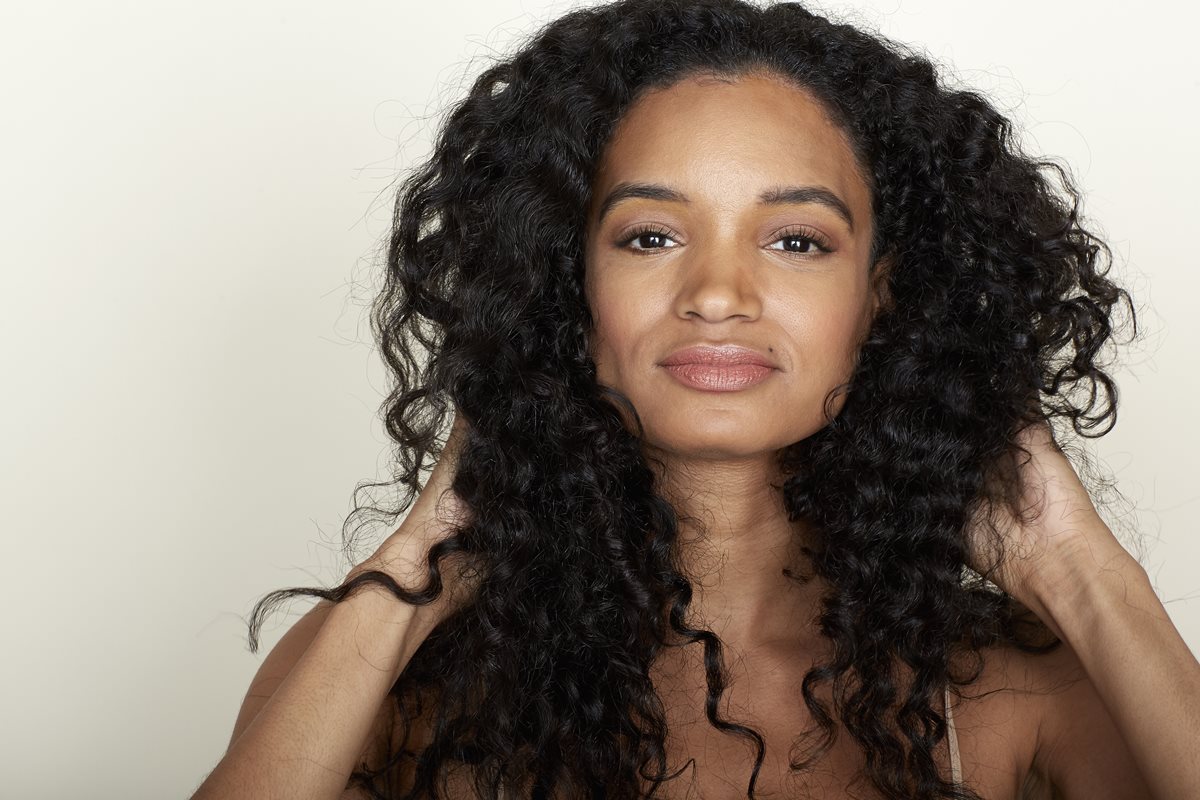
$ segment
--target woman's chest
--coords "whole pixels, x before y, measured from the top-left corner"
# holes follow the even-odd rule
[[[800,686],[809,664],[796,660],[744,657],[736,659],[729,670],[729,684],[718,706],[722,720],[752,728],[763,738],[764,755],[755,783],[756,799],[808,798],[873,800],[881,796],[865,775],[866,756],[858,744],[833,713],[832,693],[827,683],[817,687],[817,696],[834,718],[836,735],[828,750],[802,771],[789,770],[789,761],[810,758],[825,739],[802,697]],[[702,664],[680,659],[656,667],[655,684],[664,708],[668,729],[666,748],[667,774],[680,774],[660,786],[656,796],[668,799],[743,800],[754,772],[757,749],[754,741],[732,729],[721,730],[710,722]],[[985,694],[976,685],[965,690],[979,697],[953,698],[953,712],[964,781],[985,800],[1015,800],[1033,755],[1036,708],[1018,693],[1001,691]],[[932,754],[944,780],[951,780],[949,741],[941,741]]]
[[[793,683],[786,674],[778,672],[767,675],[746,671],[733,677],[718,706],[722,721],[751,728],[762,737],[763,759],[755,779],[754,796],[763,800],[790,798],[842,798],[860,773],[866,760],[843,728],[828,750],[802,772],[789,770],[789,761],[809,758],[823,738],[800,694],[800,674]],[[664,684],[658,690],[667,719],[667,774],[681,770],[678,776],[662,786],[660,792],[665,799],[745,800],[759,751],[754,740],[731,729],[721,730],[709,720],[707,692],[702,676],[687,676]],[[860,779],[853,795],[864,800],[879,796]],[[821,699],[830,707],[827,696]]]
[[[790,771],[789,758],[803,758],[809,755],[818,736],[800,737],[808,718],[804,715],[785,715],[776,710],[770,722],[760,714],[723,712],[724,720],[752,728],[762,737],[763,760],[754,776],[757,748],[754,740],[731,730],[720,730],[711,724],[700,707],[684,721],[678,708],[668,710],[667,774],[680,773],[659,789],[658,796],[673,800],[701,798],[705,800],[742,800],[747,797],[751,779],[755,777],[754,796],[763,800],[780,800],[784,798],[836,798],[846,796],[849,786],[862,771],[863,761],[860,750],[849,747],[846,735],[841,735],[829,750],[803,771]],[[874,791],[859,784],[853,796],[865,799],[878,797]],[[794,725],[785,720],[789,716],[794,716]]]

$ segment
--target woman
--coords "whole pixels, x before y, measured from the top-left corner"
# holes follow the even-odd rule
[[[416,501],[399,528],[336,589],[297,588],[273,593],[254,610],[250,646],[266,609],[292,595],[324,598],[270,653],[248,693],[228,752],[194,797],[409,797],[656,797],[1171,798],[1200,794],[1200,767],[1187,757],[1200,729],[1200,669],[1137,564],[1102,521],[1050,427],[1099,436],[1116,420],[1116,389],[1097,359],[1129,297],[1105,276],[1106,245],[1082,227],[1068,175],[1017,151],[1008,121],[976,94],[941,87],[932,64],[897,45],[786,4],[760,8],[732,0],[629,0],[568,13],[482,75],[446,121],[432,158],[401,191],[375,326],[397,384],[385,407],[407,496],[391,518]],[[417,476],[429,453],[440,457],[424,489]],[[444,449],[436,441],[449,414],[455,423]]]

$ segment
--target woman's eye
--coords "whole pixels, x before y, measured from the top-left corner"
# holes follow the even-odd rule
[[[620,244],[627,247],[636,244],[632,249],[641,250],[665,249],[677,246],[665,231],[649,229],[645,229],[632,232]],[[668,246],[666,242],[672,242]]]
[[[831,252],[825,240],[813,231],[784,233],[770,245],[770,249],[801,255],[812,255]],[[626,235],[619,246],[639,251],[651,251],[661,249],[670,249],[680,246],[671,237],[670,232],[664,229],[644,228],[633,231]],[[775,247],[780,243],[783,247]]]
[[[773,243],[770,248],[803,255],[809,255],[821,252],[829,252],[828,248],[821,239],[813,236],[793,233],[783,235]],[[778,243],[784,243],[783,247],[773,247]]]

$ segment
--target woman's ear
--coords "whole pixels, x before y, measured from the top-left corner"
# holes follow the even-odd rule
[[[894,254],[889,252],[878,259],[872,267],[869,278],[873,304],[872,313],[872,319],[882,311],[887,311],[892,308],[893,300],[890,290],[890,275],[894,262]]]

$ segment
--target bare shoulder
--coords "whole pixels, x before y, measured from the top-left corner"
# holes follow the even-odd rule
[[[1010,645],[983,649],[983,671],[972,685],[953,688],[953,709],[965,782],[984,797],[1149,798],[1150,794],[1134,764],[1131,755],[1074,650],[1065,641],[1048,653],[1030,653]]]
[[[389,695],[380,710],[366,748],[357,768],[370,774],[382,773],[375,778],[377,789],[385,789],[388,794],[406,794],[412,790],[416,778],[415,759],[432,743],[435,720],[438,709],[433,693],[425,691],[417,705],[408,704],[403,715],[394,696]],[[442,795],[454,798],[473,798],[477,796],[474,788],[473,773],[468,766],[459,764],[437,778]],[[339,800],[370,800],[373,796],[365,788],[357,786],[343,794]],[[395,758],[402,749],[410,753],[412,757]]]
[[[335,603],[323,599],[291,625],[264,659],[249,687],[235,723],[229,748],[253,721],[311,644]],[[356,768],[376,770],[386,762],[395,723],[394,701],[388,696],[378,711]],[[370,796],[364,789],[352,789],[343,793],[342,800],[367,800]]]
[[[964,782],[985,798],[1016,798],[1034,761],[1037,750],[1038,732],[1044,711],[1046,676],[1056,671],[1052,665],[1037,660],[1053,658],[1052,654],[1039,655],[1027,653],[1011,646],[997,645],[979,651],[980,662],[970,660],[960,661],[954,671],[954,675],[970,674],[979,662],[980,674],[970,685],[951,687],[951,704],[962,767]]]
[[[1030,771],[1067,797],[1139,799],[1152,797],[1129,748],[1077,654],[1068,642],[1064,641],[1053,653],[1042,656],[1030,655],[1028,671],[1044,691],[1038,703],[1039,722],[1036,749]]]

